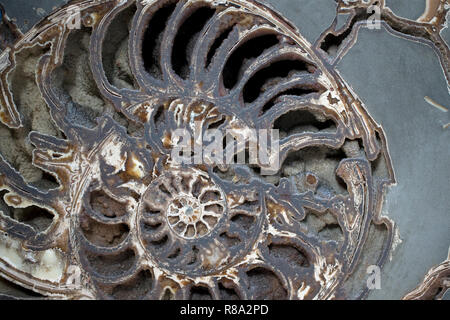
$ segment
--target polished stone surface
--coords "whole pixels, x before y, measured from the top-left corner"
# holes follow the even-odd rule
[[[369,299],[398,299],[418,285],[431,267],[445,260],[450,245],[450,143],[450,129],[442,126],[450,122],[450,112],[445,113],[425,102],[424,97],[428,96],[450,109],[450,96],[437,55],[430,46],[393,36],[384,29],[372,30],[361,28],[356,43],[337,66],[343,77],[364,102],[371,115],[385,129],[398,184],[387,193],[384,213],[397,222],[402,242],[394,252],[392,261],[388,262],[382,272],[381,289],[369,293]],[[321,33],[331,25],[336,13],[335,0],[266,0],[270,5],[295,24],[312,44],[318,39]],[[39,20],[44,12],[50,12],[53,6],[66,1],[39,0],[30,5],[28,0],[0,0],[5,7],[10,17],[15,17],[23,32]],[[424,11],[424,0],[387,0],[393,11],[401,17],[416,19]],[[441,33],[450,42],[450,27]]]
[[[450,243],[450,143],[450,128],[444,129],[442,126],[450,122],[450,112],[445,113],[429,105],[423,98],[427,96],[450,109],[450,99],[448,87],[436,53],[430,46],[400,38],[389,33],[383,28],[379,30],[370,30],[361,27],[356,43],[337,66],[342,76],[364,102],[369,112],[384,129],[387,137],[397,181],[397,185],[392,187],[387,195],[383,213],[397,222],[402,242],[393,253],[393,258],[382,270],[381,289],[373,291],[369,294],[369,299],[400,299],[419,284],[428,270],[446,259]],[[308,5],[301,7],[303,1],[283,1],[273,0],[268,2],[273,3],[277,2],[279,10],[302,30],[313,44],[316,40],[310,38],[319,35],[327,28],[325,21],[333,22],[329,16],[331,8],[335,11],[335,6],[324,1],[307,1]],[[394,13],[405,18],[417,19],[425,9],[425,0],[392,0],[387,2]],[[309,31],[310,25],[303,27],[304,15],[314,20],[320,18],[319,11],[324,13],[324,19],[313,24],[315,28],[322,27],[322,31]],[[448,28],[442,32],[443,38],[448,42],[450,33]]]
[[[385,214],[397,222],[402,242],[394,252],[392,261],[387,263],[382,273],[382,289],[371,293],[370,298],[399,299],[407,292],[414,289],[431,267],[442,262],[446,258],[450,242],[450,217],[449,213],[450,201],[450,144],[450,129],[443,129],[443,125],[450,122],[450,112],[445,113],[427,103],[423,97],[428,96],[443,105],[450,107],[450,101],[445,79],[436,54],[431,48],[425,45],[395,37],[383,29],[370,31],[362,28],[359,33],[357,43],[342,60],[337,69],[365,103],[367,108],[376,121],[381,124],[386,133],[397,181],[397,185],[388,192],[384,208]]]
[[[426,4],[425,0],[385,0],[385,4],[397,15],[404,18],[415,20],[420,17],[425,10]]]
[[[314,43],[319,37],[321,33],[331,25],[336,15],[336,2],[333,0],[267,0],[260,2],[267,3],[272,7],[282,13],[282,15],[297,26],[302,34],[309,42]]]
[[[2,4],[7,14],[10,18],[15,19],[15,22],[22,32],[26,32],[35,24],[48,15],[48,14],[61,5],[68,2],[68,0],[32,0],[34,1],[26,0],[0,0],[0,4]]]

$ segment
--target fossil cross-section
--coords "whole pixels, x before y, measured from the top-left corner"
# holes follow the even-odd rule
[[[292,26],[273,10],[253,1],[141,0],[73,1],[50,15],[0,54],[0,275],[5,279],[38,295],[52,298],[135,299],[318,299],[361,298],[367,294],[367,267],[384,265],[394,241],[393,222],[381,215],[384,191],[395,181],[383,130],[366,111],[363,104],[340,76]],[[180,128],[194,135],[214,129],[226,135],[227,130],[279,130],[279,166],[269,175],[264,175],[265,163],[224,163],[212,160],[189,164],[176,162],[172,151],[178,142],[175,133]]]

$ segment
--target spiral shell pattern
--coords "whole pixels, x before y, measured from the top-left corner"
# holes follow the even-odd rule
[[[29,151],[27,166],[1,149],[0,174],[2,240],[19,256],[30,250],[36,262],[31,266],[25,260],[18,264],[0,256],[0,270],[10,280],[47,296],[77,298],[134,299],[330,299],[353,294],[364,296],[366,280],[358,288],[349,280],[365,262],[364,250],[370,250],[378,265],[382,265],[391,247],[393,222],[380,216],[384,188],[393,182],[393,173],[383,131],[366,112],[362,103],[335,70],[323,60],[293,26],[272,10],[257,2],[241,0],[218,1],[200,0],[85,0],[71,2],[42,21],[15,44],[0,54],[0,117],[5,133],[22,135]],[[204,132],[210,129],[221,130],[278,129],[280,133],[280,168],[272,176],[261,175],[264,165],[231,164],[180,165],[173,162],[174,131],[181,128],[194,133],[194,123]],[[43,211],[51,216],[50,222],[42,228],[32,219],[21,219],[24,211],[36,216]],[[37,93],[33,110],[23,90],[29,84],[28,92]],[[78,16],[80,25],[72,25]]]

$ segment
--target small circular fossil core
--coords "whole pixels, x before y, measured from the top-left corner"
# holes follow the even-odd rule
[[[168,181],[175,178],[180,182],[184,181],[183,177],[167,177],[171,175],[166,175],[151,185],[143,196],[144,207],[151,210],[146,212],[157,212],[155,210],[164,215],[172,233],[180,237],[186,239],[197,239],[208,235],[215,226],[223,213],[225,206],[224,197],[222,193],[210,180],[200,176],[190,187],[195,188],[190,190],[189,185],[177,184],[172,184],[166,187]],[[162,204],[158,201],[152,201],[156,194],[162,193],[165,196],[171,198]]]
[[[140,201],[137,220],[140,240],[149,260],[156,262],[160,267],[182,274],[206,275],[212,272],[217,272],[236,261],[241,255],[232,255],[232,249],[240,248],[240,253],[245,254],[253,242],[249,241],[236,243],[222,243],[216,240],[227,232],[230,227],[230,221],[235,219],[235,215],[229,212],[227,206],[227,198],[224,192],[209,176],[206,172],[195,168],[172,168],[152,182],[144,193]],[[258,223],[247,230],[249,234],[258,234]]]

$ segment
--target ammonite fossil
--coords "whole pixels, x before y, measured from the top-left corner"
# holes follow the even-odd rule
[[[296,30],[277,13],[257,2],[240,0],[219,1],[195,0],[87,0],[72,2],[50,15],[0,55],[0,113],[1,117],[0,166],[0,272],[4,278],[45,297],[67,298],[204,299],[318,299],[361,298],[367,293],[367,265],[383,265],[393,242],[393,223],[381,214],[384,190],[394,179],[384,134],[345,82]],[[171,152],[177,143],[173,133],[180,127],[194,133],[194,124],[207,131],[279,129],[280,166],[270,175],[263,175],[264,164],[221,164],[211,161],[195,164],[175,163]]]

